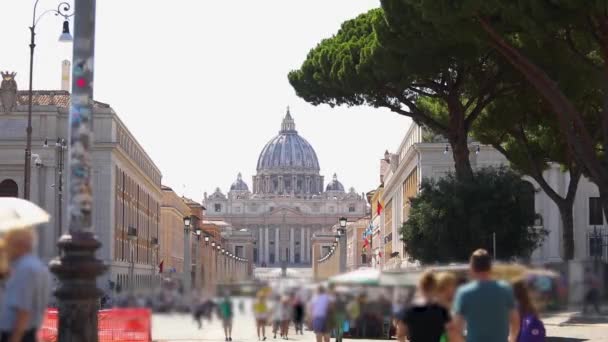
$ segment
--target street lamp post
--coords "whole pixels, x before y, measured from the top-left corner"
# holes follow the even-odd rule
[[[198,293],[201,289],[201,273],[200,266],[201,268],[200,261],[200,250],[201,248],[200,243],[202,231],[201,231],[200,227],[197,227],[195,231],[196,233],[196,238],[197,242],[195,245],[195,283],[195,289],[198,295]]]
[[[91,153],[93,141],[92,122],[93,100],[96,0],[76,0],[75,12],[73,56],[73,80],[69,121],[69,166],[68,179],[69,197],[68,233],[62,236],[58,243],[61,251],[58,257],[51,262],[51,270],[58,278],[60,282],[55,294],[58,300],[58,342],[77,341],[98,342],[98,317],[99,299],[103,292],[97,288],[97,277],[106,271],[106,267],[102,261],[96,258],[95,253],[101,246],[94,233],[93,218],[93,178]],[[69,25],[64,21],[65,38],[69,37]],[[31,125],[28,125],[28,134],[31,140]],[[70,8],[66,3],[62,9]],[[32,152],[26,150],[26,155]]]
[[[32,127],[33,88],[33,68],[34,60],[36,27],[41,18],[46,14],[51,13],[64,18],[63,31],[58,40],[65,43],[73,40],[69,30],[69,25],[68,18],[72,17],[75,13],[71,11],[71,5],[66,2],[61,2],[56,9],[48,10],[37,16],[37,7],[40,0],[36,0],[34,6],[32,20],[32,25],[29,27],[30,31],[30,48],[29,83],[28,106],[28,112],[26,134],[25,162],[24,167],[24,198],[29,200],[30,196],[31,168],[31,157]]]
[[[158,242],[158,238],[152,236],[151,241],[152,252],[151,283],[151,289],[153,293],[156,288],[156,279],[155,281],[156,275],[156,269],[158,262],[157,263],[158,253],[159,244]]]
[[[129,256],[130,254],[129,260],[130,264],[129,269],[129,286],[128,290],[131,297],[134,295],[134,267],[135,263],[134,256],[135,256],[134,249],[134,245],[137,238],[137,228],[133,227],[128,227],[127,235],[129,243]]]
[[[203,287],[205,294],[209,294],[210,280],[211,276],[210,269],[210,257],[211,259],[209,247],[210,237],[209,235],[205,235],[204,239],[203,260],[204,260],[203,265],[203,276],[202,274],[203,280]]]
[[[347,250],[346,231],[347,219],[344,217],[340,217],[339,222],[340,226],[337,231],[338,235],[338,241],[340,250],[339,269],[340,273],[346,273],[347,255]]]
[[[192,266],[191,257],[191,253],[190,249],[191,245],[190,241],[191,223],[191,218],[188,216],[183,218],[184,224],[184,252],[183,275],[183,287],[185,296],[187,297],[190,295],[191,287],[191,264]]]
[[[65,139],[61,138],[57,138],[55,146],[57,153],[57,188],[58,202],[56,238],[59,239],[63,231],[63,179],[64,163],[65,153],[67,149],[67,143]],[[48,139],[45,139],[43,146],[45,148],[49,148]]]
[[[215,257],[216,283],[217,283],[221,282],[221,278],[219,272],[219,266],[221,254],[221,245],[218,243],[217,242],[216,249]]]

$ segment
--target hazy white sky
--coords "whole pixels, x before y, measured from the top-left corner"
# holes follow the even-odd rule
[[[265,144],[278,133],[285,109],[289,104],[298,132],[315,147],[326,182],[335,171],[346,188],[354,186],[358,192],[369,191],[378,185],[379,160],[387,148],[394,153],[411,121],[388,111],[366,107],[345,108],[315,107],[298,98],[287,80],[287,72],[300,66],[308,51],[322,39],[335,34],[341,22],[379,5],[377,0],[98,0],[97,5],[97,28],[95,66],[95,98],[112,106],[161,170],[164,183],[177,191],[190,197],[200,200],[204,191],[211,192],[218,186],[225,192],[240,170],[250,187],[259,153]],[[0,0],[0,35],[2,39],[0,70],[18,71],[17,81],[20,89],[27,90],[29,30],[34,0]],[[60,89],[61,60],[71,57],[71,46],[57,42],[63,20],[49,14],[38,25],[34,85],[35,89]],[[39,11],[57,7],[58,0],[40,0]]]

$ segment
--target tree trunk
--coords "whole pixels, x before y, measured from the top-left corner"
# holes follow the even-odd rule
[[[454,159],[456,176],[458,180],[473,180],[473,172],[469,157],[470,153],[468,145],[468,131],[466,127],[464,108],[457,97],[450,96],[447,100],[449,115],[447,137],[452,150],[452,154]]]
[[[470,153],[468,145],[467,136],[462,136],[458,135],[458,136],[448,138],[454,160],[455,166],[455,172],[457,179],[462,180],[473,180],[473,172],[469,157]]]
[[[569,147],[573,150],[578,161],[585,167],[589,174],[589,178],[597,185],[601,192],[608,194],[608,170],[601,163],[595,149],[595,143],[585,126],[582,113],[578,111],[574,105],[558,87],[556,82],[547,75],[544,71],[502,38],[484,18],[478,18],[482,28],[489,36],[491,46],[507,60],[513,67],[519,71],[547,102],[551,107],[559,124],[560,129],[566,138]],[[608,203],[603,208],[608,211]]]
[[[563,226],[562,239],[563,257],[564,261],[572,260],[574,257],[574,231],[573,210],[574,200],[565,200],[560,203],[557,203],[562,221]]]

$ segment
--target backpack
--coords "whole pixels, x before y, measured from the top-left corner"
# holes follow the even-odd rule
[[[519,335],[518,342],[544,342],[546,337],[546,333],[545,328],[543,323],[537,316],[532,314],[528,314],[523,317],[521,322],[521,326]]]

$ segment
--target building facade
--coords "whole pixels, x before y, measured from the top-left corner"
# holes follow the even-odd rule
[[[370,217],[365,217],[353,222],[348,222],[346,229],[347,255],[347,270],[351,271],[363,267],[368,267],[370,262],[369,257],[369,246],[364,241],[366,237],[365,234],[366,230],[370,227]]]
[[[329,183],[325,186],[316,152],[308,142],[297,133],[294,121],[288,109],[278,135],[271,139],[263,148],[259,156],[255,175],[253,177],[251,190],[239,174],[226,195],[218,187],[212,195],[205,194],[204,202],[209,219],[226,221],[236,228],[245,229],[253,234],[255,241],[253,252],[253,262],[259,266],[278,266],[285,263],[291,266],[311,266],[312,252],[311,239],[315,233],[329,230],[342,216],[355,220],[366,215],[366,200],[352,188],[347,193],[335,174]]]
[[[184,268],[184,217],[190,216],[190,209],[184,201],[182,197],[178,196],[170,187],[162,186],[163,197],[161,208],[161,223],[159,243],[160,245],[160,259],[163,263],[163,275],[167,277],[180,279],[182,273]]]
[[[449,147],[443,139],[434,135],[413,123],[395,154],[386,153],[382,163],[389,165],[388,169],[382,176],[384,185],[379,200],[385,206],[377,222],[382,226],[384,249],[386,258],[384,268],[410,267],[399,232],[402,225],[408,219],[410,207],[409,198],[416,196],[423,180],[441,177],[454,170],[454,161]],[[606,221],[602,214],[597,187],[583,177],[579,184],[573,212],[575,232],[575,259],[581,261],[590,259],[589,237],[594,227],[606,229]],[[539,217],[535,223],[536,227],[546,229],[549,233],[544,242],[532,255],[532,262],[539,264],[561,262],[562,230],[561,216],[556,206],[531,177],[524,177],[534,188],[534,209]],[[508,165],[508,161],[495,149],[472,141],[469,145],[471,165],[474,169],[482,167]],[[558,165],[553,165],[544,172],[545,179],[560,195],[565,196],[569,182],[569,174],[561,171]]]
[[[160,208],[162,199],[160,171],[110,106],[100,102],[95,102],[93,111],[94,129],[94,143],[92,151],[94,204],[93,211],[94,228],[102,246],[97,255],[109,266],[109,270],[100,278],[100,287],[107,289],[119,287],[124,290],[132,283],[138,288],[149,287],[153,282],[157,256],[155,256],[160,222]],[[67,152],[68,124],[68,108],[71,95],[66,91],[35,91],[33,97],[32,120],[32,162],[30,199],[52,214],[51,221],[39,229],[39,255],[47,261],[57,255],[56,241],[67,228]],[[0,113],[0,195],[23,197],[24,171],[24,160],[28,107],[28,92],[15,90],[14,101],[4,97]],[[130,239],[129,230],[134,234]]]

